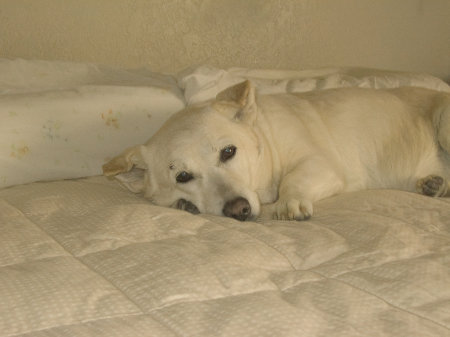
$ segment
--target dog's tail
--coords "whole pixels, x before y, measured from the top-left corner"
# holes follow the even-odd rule
[[[438,106],[434,113],[434,124],[436,132],[437,140],[442,149],[444,149],[450,155],[450,93],[442,93],[441,98],[439,101]]]

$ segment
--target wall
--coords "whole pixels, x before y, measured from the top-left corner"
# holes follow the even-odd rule
[[[347,65],[427,72],[450,81],[450,0],[38,0],[0,0],[0,57],[54,59],[101,63],[126,67],[147,66],[155,71],[174,72],[192,64],[207,63],[221,67],[239,66],[299,69],[333,65]]]

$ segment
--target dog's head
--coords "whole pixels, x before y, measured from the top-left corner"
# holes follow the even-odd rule
[[[271,174],[267,170],[267,165],[262,162],[265,157],[260,133],[256,131],[254,126],[258,117],[258,111],[255,101],[254,90],[247,80],[218,94],[216,100],[187,108],[172,116],[146,144],[130,148],[104,165],[103,169],[105,176],[114,176],[133,192],[141,192],[154,203],[158,205],[187,210],[192,213],[206,213],[229,216],[241,220],[246,220],[257,216],[260,211],[260,200],[258,194],[263,178]]]

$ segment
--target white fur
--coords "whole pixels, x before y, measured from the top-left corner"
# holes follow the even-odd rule
[[[314,202],[338,193],[367,189],[387,188],[421,192],[430,175],[444,177],[444,186],[438,187],[437,196],[447,193],[450,176],[450,95],[425,89],[409,88],[382,90],[351,88],[317,91],[295,95],[279,95],[255,96],[253,89],[247,81],[219,94],[216,100],[188,108],[176,114],[145,144],[128,150],[105,165],[105,175],[115,175],[134,191],[143,191],[145,196],[158,205],[174,207],[179,199],[185,199],[194,204],[200,212],[221,215],[226,202],[237,197],[248,199],[254,218],[261,213],[261,204],[268,204],[266,209],[273,218],[302,220],[312,215]],[[233,158],[225,162],[219,160],[221,150],[228,145],[236,145],[237,151]],[[176,183],[176,176],[182,170],[192,174],[194,179],[186,183]],[[141,170],[135,175],[132,168]]]

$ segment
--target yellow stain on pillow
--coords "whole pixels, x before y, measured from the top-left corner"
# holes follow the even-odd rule
[[[30,152],[30,151],[29,147],[25,145],[25,146],[16,147],[14,143],[11,147],[10,157],[21,159]]]
[[[102,113],[101,116],[107,126],[112,126],[117,129],[119,129],[119,125],[118,118],[120,113],[113,113],[112,109],[109,109],[107,113]]]

